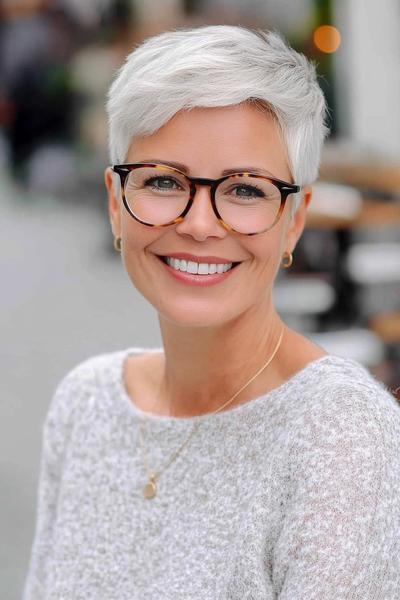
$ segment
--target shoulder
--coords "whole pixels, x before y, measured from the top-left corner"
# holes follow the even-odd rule
[[[294,408],[291,422],[292,446],[292,460],[296,455],[296,461],[304,461],[306,456],[325,456],[330,460],[347,453],[348,457],[373,458],[378,464],[387,463],[393,460],[396,468],[400,468],[400,404],[383,384],[376,379],[361,365],[354,361],[332,356],[328,356],[309,365],[304,371],[295,394],[297,403]]]
[[[345,406],[357,406],[379,410],[388,410],[400,414],[400,406],[388,388],[361,365],[355,361],[326,354],[323,358],[310,363],[299,375],[299,389],[306,398],[307,408],[317,411],[321,410],[330,412],[344,409]]]
[[[400,511],[400,406],[390,392],[360,365],[351,361],[329,356],[312,363],[295,378],[285,400],[290,404],[291,426],[288,460],[289,473],[285,490],[285,522],[275,555],[287,572],[288,585],[296,586],[296,576],[300,580],[304,575],[303,588],[309,580],[318,587],[318,597],[326,597],[323,591],[331,590],[329,597],[348,597],[349,586],[360,591],[359,597],[367,598],[370,581],[375,578],[384,591],[398,584],[398,560]],[[334,565],[325,559],[334,556]]]
[[[122,361],[130,350],[123,350],[99,354],[85,359],[74,366],[63,376],[56,386],[47,411],[43,427],[43,435],[45,442],[53,444],[54,448],[61,446],[69,436],[74,423],[77,419],[81,420],[84,414],[95,404],[99,405],[99,400],[102,395],[115,384],[119,375]]]
[[[119,351],[115,352],[105,353],[86,358],[66,372],[57,385],[50,405],[50,412],[54,411],[66,402],[66,398],[70,396],[70,401],[68,401],[69,410],[72,411],[79,403],[80,398],[92,390],[100,386],[106,379],[114,374],[116,366],[126,352],[127,351]]]

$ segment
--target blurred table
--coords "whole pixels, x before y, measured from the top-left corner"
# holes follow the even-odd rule
[[[392,312],[388,313],[381,313],[376,315],[370,319],[369,324],[370,329],[376,333],[382,340],[388,344],[398,344],[400,340],[400,312]]]
[[[313,209],[311,204],[308,212],[306,225],[310,228],[336,230],[342,230],[377,227],[400,225],[400,201],[390,201],[363,199],[360,211],[351,217],[342,218],[335,215],[331,215],[326,212],[319,212]]]
[[[320,170],[320,178],[326,180],[333,182],[338,182],[366,190],[374,190],[388,193],[393,195],[400,194],[400,163],[395,163],[389,164],[387,161],[383,164],[377,161],[367,161],[359,162],[352,160],[347,160],[345,163],[338,160],[333,161],[323,161]]]

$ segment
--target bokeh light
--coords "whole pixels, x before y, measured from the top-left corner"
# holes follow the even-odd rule
[[[322,25],[317,28],[314,32],[313,36],[313,40],[316,47],[321,51],[325,53],[332,53],[338,50],[340,46],[341,42],[341,36],[339,31],[336,27],[328,25]]]

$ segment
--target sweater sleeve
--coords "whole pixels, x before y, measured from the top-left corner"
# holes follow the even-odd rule
[[[283,525],[275,548],[274,559],[274,584],[279,600],[372,600],[378,599],[400,600],[400,409],[394,399],[385,391],[375,388],[375,398],[365,391],[347,389],[335,390],[335,397],[327,396],[320,405],[305,412],[302,424],[296,431],[290,459],[293,470],[292,488],[287,503]]]
[[[57,517],[57,504],[62,476],[64,459],[72,429],[74,411],[80,395],[82,383],[82,371],[88,370],[79,365],[64,377],[57,387],[50,403],[42,430],[42,442],[37,499],[35,532],[31,549],[30,559],[23,592],[23,600],[35,600],[46,598],[46,579],[48,572],[47,564],[51,557],[53,533]]]

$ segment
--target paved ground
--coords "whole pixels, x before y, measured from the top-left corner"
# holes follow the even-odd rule
[[[38,473],[41,447],[41,428],[55,386],[66,371],[85,358],[99,353],[136,345],[146,346],[160,345],[156,314],[136,292],[124,272],[119,257],[112,249],[104,194],[99,194],[97,209],[93,201],[86,205],[77,198],[61,201],[50,198],[27,197],[14,189],[0,175],[0,274],[1,278],[0,309],[0,533],[0,596],[2,600],[17,600],[21,596],[34,530]]]

